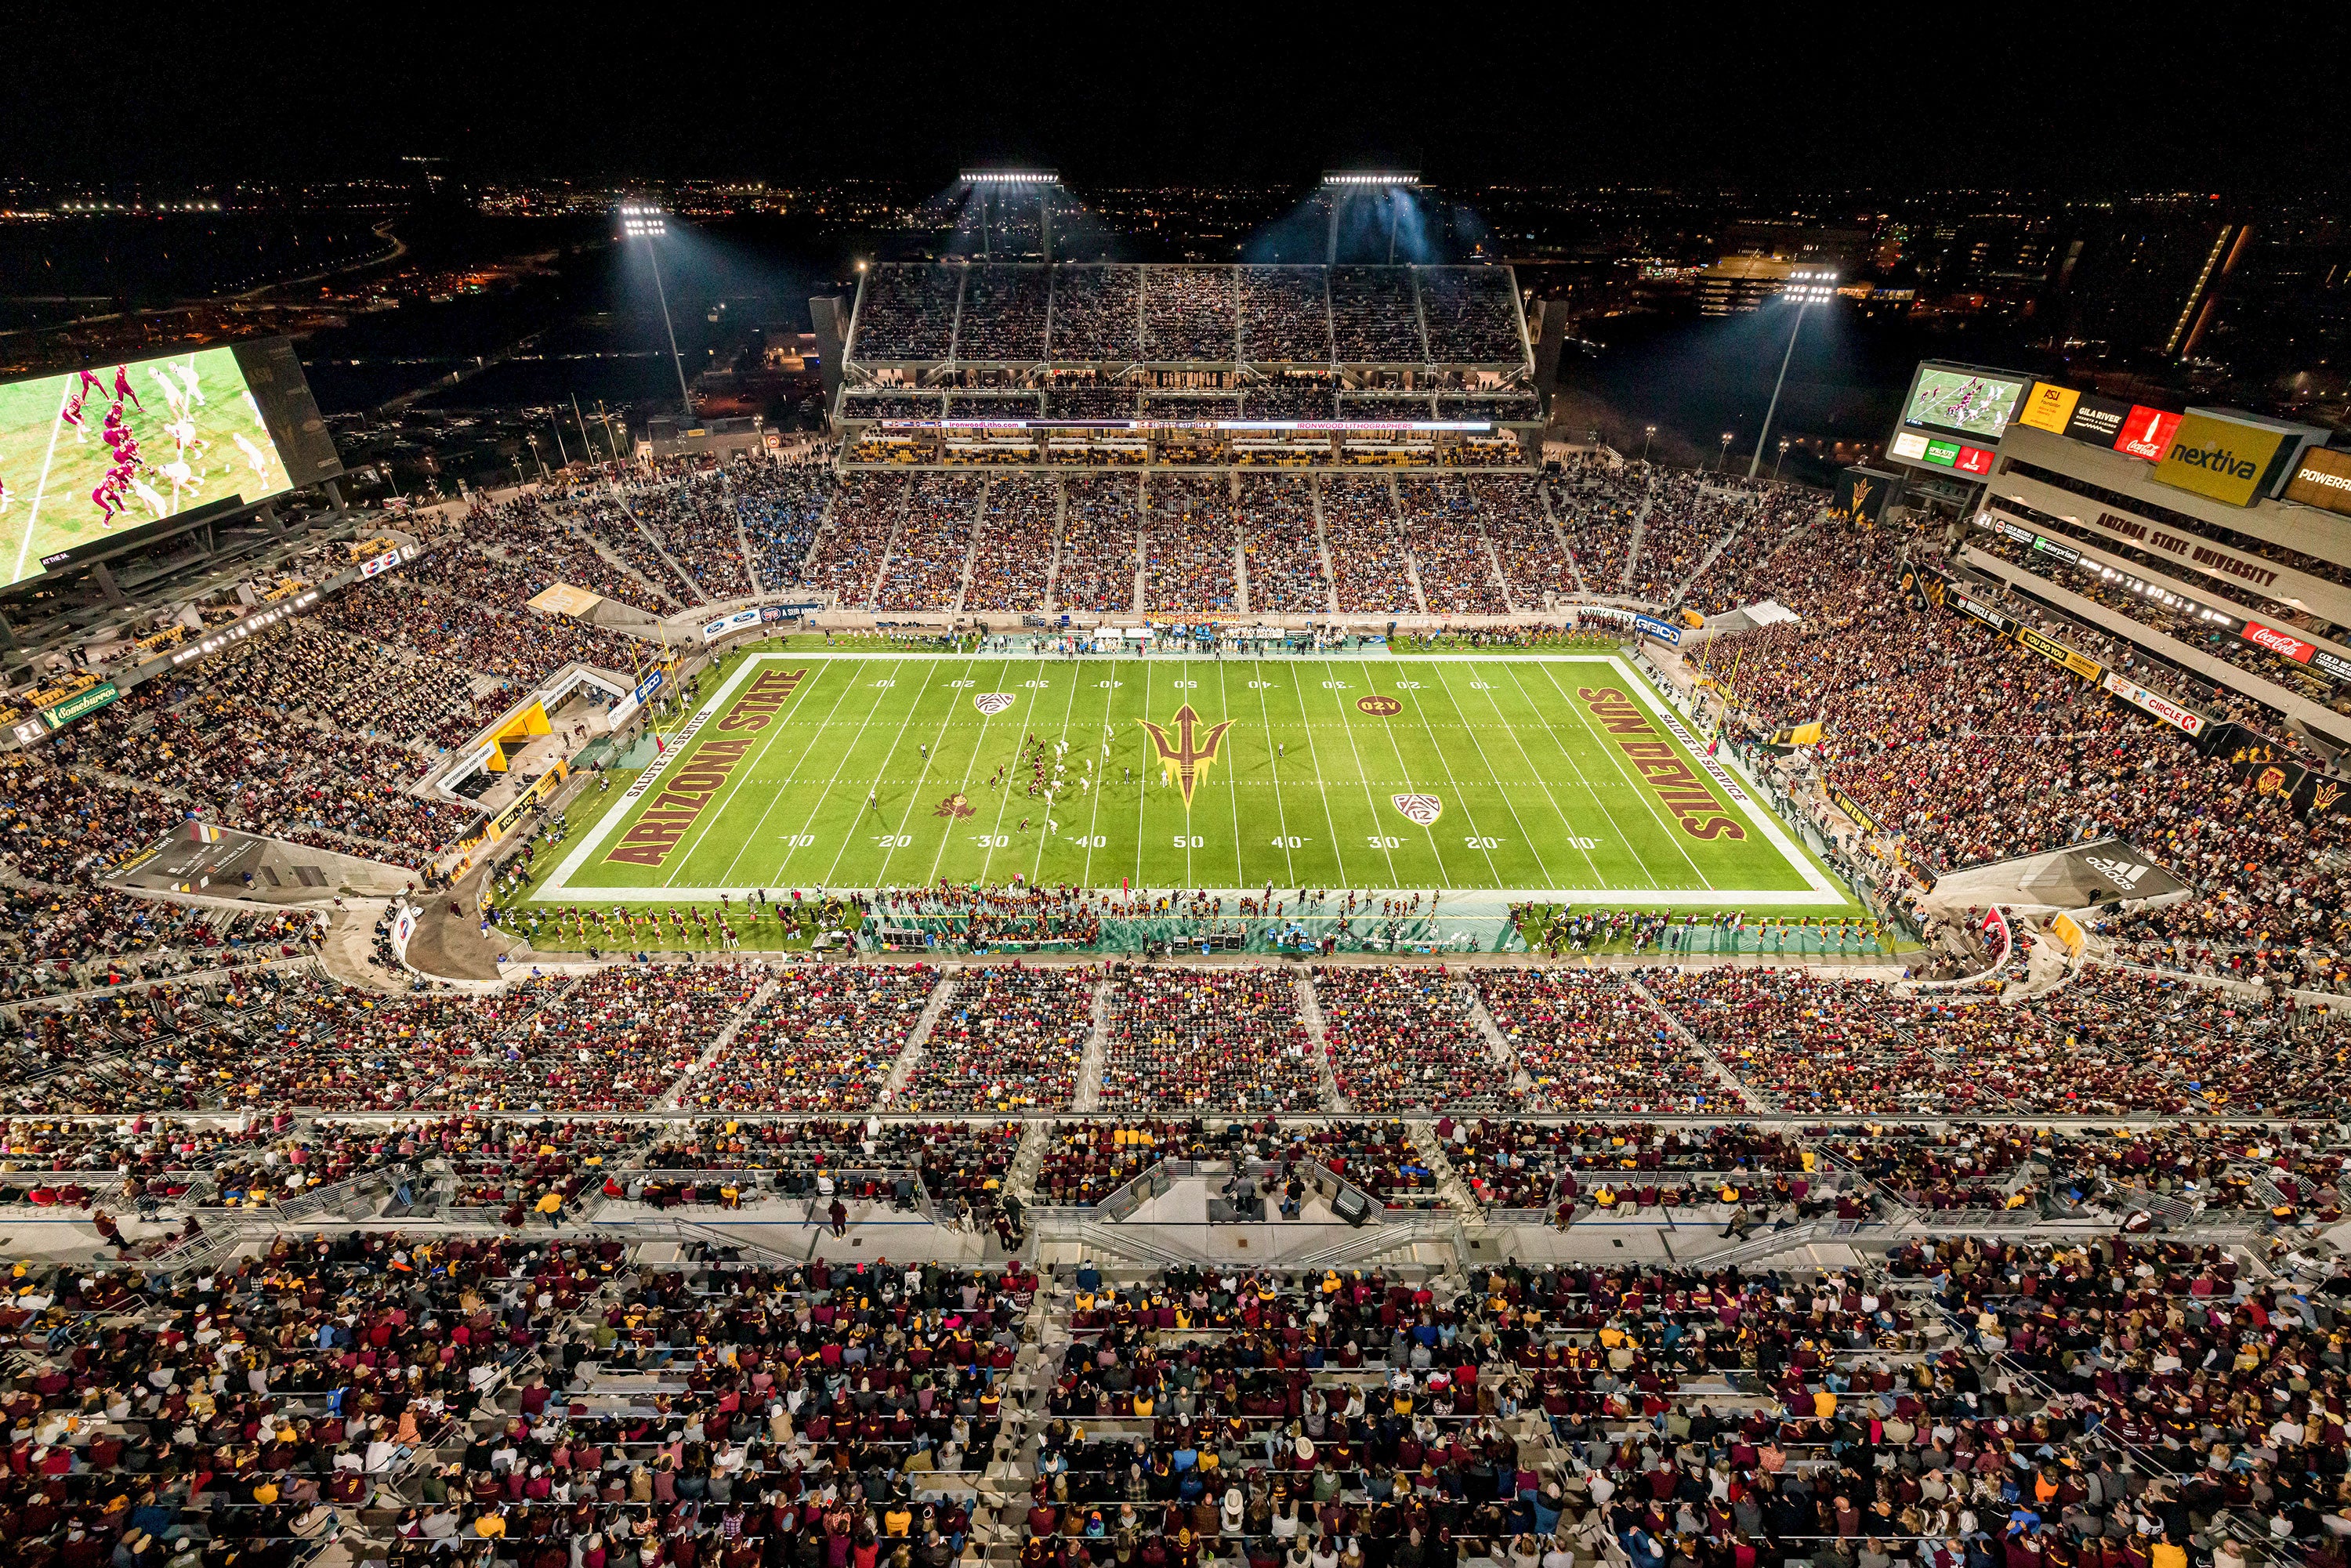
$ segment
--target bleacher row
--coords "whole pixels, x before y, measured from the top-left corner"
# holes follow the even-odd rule
[[[1991,992],[1916,995],[1878,981],[1771,967],[1700,969],[1338,966],[1301,973],[1251,966],[1111,973],[1078,966],[727,964],[612,967],[576,978],[523,979],[483,998],[367,993],[284,965],[17,1009],[0,1090],[22,1112],[278,1111],[1047,1114],[1082,1105],[1233,1114],[1541,1112],[1722,1115],[1753,1109],[1807,1115],[2303,1116],[2340,1110],[2351,1028],[2342,1018],[2139,970],[2094,966],[2068,985],[2005,1007]],[[1102,1017],[1098,1082],[1083,1071]],[[926,1009],[936,1015],[916,1051],[906,1053]]]
[[[847,361],[865,365],[908,363],[1176,362],[1521,366],[1530,357],[1509,269],[1479,267],[1142,266],[1099,264],[883,264],[869,269],[856,305]]]
[[[1744,569],[1769,557],[1817,507],[1811,493],[1729,480],[1702,491],[1684,479],[1627,479],[1547,484],[1528,476],[1080,475],[929,473],[853,473],[839,491],[808,565],[806,584],[847,608],[976,612],[1065,611],[1229,613],[1532,613],[1587,594],[1667,608],[1687,597],[1727,609]],[[1646,529],[1635,559],[1634,512],[1599,497],[1637,494]]]
[[[590,1568],[916,1563],[1356,1564],[1667,1568],[1677,1557],[1860,1568],[1998,1568],[2009,1552],[2088,1568],[2183,1562],[2192,1548],[2217,1568],[2335,1563],[2346,1437],[2329,1354],[2346,1281],[2305,1289],[2241,1251],[2139,1238],[1911,1243],[1865,1267],[1777,1272],[1625,1262],[1340,1270],[1183,1266],[1161,1270],[739,1260],[705,1246],[656,1260],[613,1240],[352,1233],[282,1239],[193,1280],[111,1268],[23,1268],[0,1322],[16,1340],[4,1400],[25,1458],[0,1483],[16,1561],[293,1567],[324,1545],[357,1560]]]

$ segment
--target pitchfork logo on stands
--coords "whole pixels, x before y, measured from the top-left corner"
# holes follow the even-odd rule
[[[1441,800],[1433,794],[1418,793],[1402,793],[1392,796],[1392,803],[1400,813],[1419,826],[1429,829],[1439,819],[1443,809]]]
[[[1010,707],[1016,700],[1013,695],[1007,693],[994,692],[976,695],[973,700],[976,707],[985,716],[991,716]]]

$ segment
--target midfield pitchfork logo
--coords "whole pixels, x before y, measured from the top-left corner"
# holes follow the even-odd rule
[[[1191,805],[1197,779],[1217,757],[1221,738],[1233,721],[1221,721],[1207,730],[1205,737],[1196,738],[1196,727],[1202,720],[1187,701],[1175,715],[1173,722],[1180,742],[1171,746],[1166,731],[1148,719],[1139,721],[1151,736],[1165,778],[1172,778],[1180,786],[1187,810]]]

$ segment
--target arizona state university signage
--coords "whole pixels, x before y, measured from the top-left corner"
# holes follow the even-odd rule
[[[726,789],[733,773],[757,742],[747,737],[767,727],[789,701],[808,673],[804,670],[764,672],[727,709],[716,726],[727,737],[705,741],[696,747],[677,774],[668,779],[637,820],[604,858],[608,861],[656,868],[662,865],[719,793]]]

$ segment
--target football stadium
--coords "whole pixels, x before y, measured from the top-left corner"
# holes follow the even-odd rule
[[[293,342],[271,337],[48,371],[0,384],[0,629],[12,671],[0,756],[0,1119],[11,1561],[113,1568],[2240,1568],[2341,1564],[2346,1525],[2342,1171],[2351,1145],[2351,463],[2322,428],[2216,404],[2158,407],[1999,365],[1920,362],[1882,452],[1825,487],[1767,475],[1765,435],[1697,465],[1578,434],[1552,412],[1564,326],[1506,262],[1341,250],[1347,202],[1413,200],[1403,173],[1329,175],[1324,261],[1135,264],[1062,256],[1050,174],[971,173],[959,188],[1037,220],[946,255],[867,263],[810,309],[828,392],[817,428],[684,424],[582,454],[451,499],[352,507]],[[632,199],[611,243],[670,241],[682,220]]]

